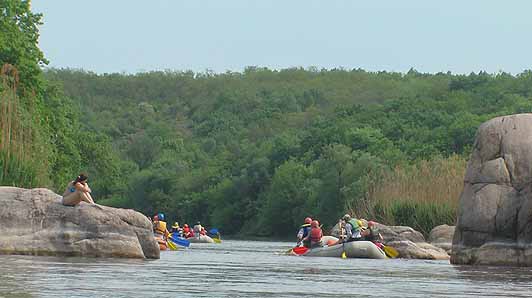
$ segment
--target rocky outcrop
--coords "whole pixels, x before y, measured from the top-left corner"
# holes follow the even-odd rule
[[[395,248],[399,253],[399,258],[421,259],[444,260],[448,260],[449,256],[446,251],[442,249],[427,243],[422,233],[416,231],[410,227],[402,226],[386,226],[378,224],[377,226],[384,239],[384,244]]]
[[[451,263],[456,264],[476,264],[497,265],[532,266],[532,114],[520,114],[495,118],[482,124],[478,129],[472,154],[467,169],[464,181],[464,188],[460,198],[457,224],[452,246]]]
[[[121,209],[83,203],[74,207],[62,206],[60,196],[47,189],[39,188],[30,190],[12,187],[0,187],[0,254],[50,255],[61,256],[117,257],[136,258],[159,258],[159,248],[154,238],[150,221],[143,215],[133,210]]]
[[[452,246],[452,241],[455,229],[455,226],[444,225],[440,225],[433,228],[429,235],[428,242],[434,246],[444,249],[448,253],[450,254]]]
[[[388,226],[380,224],[377,224],[377,229],[384,239],[384,244],[395,248],[399,253],[399,258],[422,259],[444,260],[448,260],[449,256],[445,250],[434,246],[426,242],[423,234],[407,226]],[[338,237],[339,233],[338,224],[331,231],[331,235]]]

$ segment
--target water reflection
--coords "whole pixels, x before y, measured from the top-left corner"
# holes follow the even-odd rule
[[[497,283],[530,283],[532,280],[532,268],[522,267],[507,267],[485,266],[466,266],[456,265],[452,267],[458,272],[460,278],[469,280],[473,282],[484,281],[482,282],[489,281]]]
[[[528,283],[532,276],[532,270],[525,268],[506,268],[453,266],[444,261],[408,260],[377,260],[297,257],[281,254],[290,247],[292,243],[274,242],[226,241],[222,245],[206,244],[194,245],[191,249],[174,252],[161,252],[161,260],[142,260],[33,257],[23,256],[0,256],[0,297],[14,296],[33,297],[153,297],[162,295],[166,297],[343,297],[347,296],[368,297],[530,297],[532,288]]]

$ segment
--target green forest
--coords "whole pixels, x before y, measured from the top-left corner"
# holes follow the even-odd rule
[[[201,220],[206,226],[216,226],[225,234],[268,236],[293,235],[305,216],[315,217],[329,228],[346,212],[387,224],[408,225],[427,234],[434,225],[454,223],[467,159],[471,151],[476,130],[481,123],[496,116],[532,111],[532,70],[518,74],[478,72],[467,75],[447,73],[421,73],[413,69],[405,73],[351,69],[294,68],[278,70],[250,66],[243,71],[222,73],[181,71],[157,71],[133,74],[115,73],[98,74],[82,70],[46,68],[47,60],[38,47],[38,29],[42,16],[31,12],[26,1],[2,1],[0,5],[0,80],[0,184],[27,188],[48,187],[61,195],[67,183],[81,171],[88,172],[94,197],[98,203],[110,206],[132,208],[149,216],[164,211],[169,221],[190,222]]]

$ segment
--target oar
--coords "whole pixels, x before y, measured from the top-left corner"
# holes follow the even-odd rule
[[[213,239],[215,243],[220,244],[222,242],[221,239],[220,235],[218,232],[216,239],[215,237],[211,238]]]
[[[397,258],[395,257],[399,256],[399,252],[394,248],[390,246],[385,246],[384,244],[383,249],[384,251],[388,257],[393,258]]]
[[[172,250],[178,250],[178,248],[177,246],[171,239],[167,239],[167,244],[171,251]]]
[[[298,255],[301,255],[307,252],[308,250],[308,248],[304,247],[295,247],[291,250]]]
[[[345,238],[343,237],[345,234],[345,229],[346,228],[342,227],[342,223],[340,219],[339,223],[341,231],[342,248],[342,252],[341,257],[342,259],[346,259],[347,258],[345,250]]]
[[[175,244],[185,247],[189,247],[191,242],[186,239],[178,237],[177,235],[172,234],[171,233],[170,238]]]

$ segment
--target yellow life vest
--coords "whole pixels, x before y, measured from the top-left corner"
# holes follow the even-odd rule
[[[167,231],[166,226],[166,222],[162,221],[158,221],[155,226],[155,230],[154,232],[161,235],[166,235]]]

